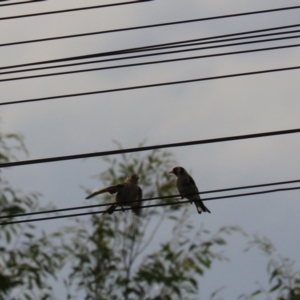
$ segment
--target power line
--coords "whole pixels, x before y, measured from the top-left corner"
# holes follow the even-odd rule
[[[116,52],[112,51],[112,54],[129,54],[138,52],[149,51],[169,49],[181,47],[195,46],[202,45],[228,42],[240,40],[247,39],[259,38],[269,36],[279,35],[295,33],[299,33],[300,30],[294,30],[292,31],[280,32],[256,35],[252,36],[237,37],[228,39],[208,41],[202,42],[202,38],[193,40],[174,42],[161,44],[149,46],[140,47],[128,49],[116,51]],[[242,45],[250,43],[256,43],[274,41],[283,40],[281,39],[299,38],[300,36],[298,35],[296,36],[292,36],[261,40],[243,42],[242,44],[238,43],[232,45]],[[223,45],[213,46],[212,47],[219,47],[228,46],[228,44]],[[111,55],[109,51],[106,55]]]
[[[139,52],[163,50],[166,49],[202,45],[235,41],[243,39],[248,39],[257,38],[276,35],[280,35],[294,33],[299,33],[300,30],[293,30],[295,31],[290,31],[274,33],[262,34],[254,36],[237,37],[228,39],[217,39],[220,37],[212,37],[202,38],[190,40],[159,44],[140,47],[130,48],[110,51],[77,56],[63,58],[22,64],[6,66],[0,67],[0,70],[32,66],[44,64],[60,63],[75,60],[93,59],[94,58],[109,56],[130,54]],[[299,34],[295,36],[279,37],[276,38],[252,41],[248,41],[229,44],[212,46],[203,47],[191,49],[187,49],[180,51],[171,51],[160,53],[155,53],[147,56],[171,54],[190,51],[212,49],[224,47],[245,45],[250,44],[256,43],[271,42],[289,39],[298,38],[300,37]],[[17,70],[19,71],[8,72],[4,72],[0,73],[0,75],[16,72],[23,72],[27,70]],[[130,59],[140,57],[139,56],[135,57],[130,57]],[[39,69],[46,69],[50,67],[45,67]],[[238,35],[237,33],[231,35],[234,36]],[[238,33],[240,35],[244,35],[244,33]],[[217,40],[209,41],[212,39],[216,39]],[[226,37],[231,36],[229,35],[225,35]],[[38,70],[36,69],[29,69],[32,70]],[[62,67],[61,65],[56,67]]]
[[[68,9],[52,11],[36,13],[20,15],[10,16],[6,17],[2,17],[1,16],[0,21],[6,20],[9,20],[23,18],[41,16],[50,15],[64,13],[75,12],[79,11],[95,9],[111,7],[118,6],[122,6],[124,5],[141,3],[144,1],[139,1],[135,0],[135,1],[122,2],[118,3],[109,4],[93,6],[83,7]]]
[[[190,60],[208,58],[224,56],[233,55],[252,53],[264,51],[268,51],[284,49],[299,47],[300,44],[291,44],[293,45],[288,45],[272,47],[254,49],[238,51],[227,52],[210,54],[198,56],[186,57],[171,59],[161,60],[157,61],[143,62],[130,64],[126,64],[113,66],[102,67],[76,70],[51,73],[35,75],[0,79],[0,82],[14,81],[18,80],[33,79],[47,77],[63,75],[77,74],[80,73],[96,71],[100,71],[112,69],[116,69],[129,67],[133,67],[149,65],[157,64],[174,62]],[[22,72],[23,70],[18,71],[11,71],[14,72]]]
[[[28,4],[33,4],[33,2],[37,2],[46,1],[44,0],[27,0],[29,1],[16,2],[12,2],[4,4],[0,4],[0,7],[9,6],[15,5]],[[151,0],[137,0],[134,2],[141,1],[139,2],[146,1],[153,1]],[[119,5],[118,3],[115,5]]]
[[[97,208],[107,206],[109,206],[116,203],[114,202],[107,203],[91,205],[72,207],[57,209],[25,213],[9,215],[4,216],[0,216],[0,219],[8,219],[18,217],[26,217],[34,215],[43,214],[57,213],[74,210],[80,210],[84,209]],[[300,180],[290,180],[288,181],[284,181],[253,185],[233,187],[231,188],[218,189],[205,191],[200,191],[202,192],[186,195],[182,195],[185,196],[200,194],[208,194],[224,192],[239,190],[248,189],[258,188],[270,186],[291,184],[300,183]],[[142,199],[139,201],[143,202],[147,201],[160,200],[172,198],[181,197],[181,195],[170,195],[166,196],[161,196]],[[136,202],[136,201],[128,201],[126,202],[117,202],[121,207],[123,203],[125,206],[126,204]]]
[[[15,5],[28,4],[30,3],[31,4],[34,2],[32,1],[24,1],[20,2],[13,2],[2,4],[0,4],[0,7],[9,6]]]
[[[289,7],[284,7],[264,10],[247,12],[239,13],[224,15],[209,17],[202,18],[190,20],[170,22],[150,25],[139,26],[139,29],[145,28],[149,28],[172,25],[188,23],[194,22],[205,21],[220,19],[235,17],[247,16],[251,15],[268,13],[285,11],[290,10],[299,9],[300,6],[293,6]],[[144,1],[129,1],[129,2],[110,4],[94,6],[77,8],[61,10],[29,14],[20,15],[5,17],[0,18],[0,21],[14,19],[39,16],[55,14],[72,12],[86,10],[101,8],[115,6],[146,2]]]
[[[141,29],[143,28],[138,27],[130,27],[128,28],[123,28],[111,30],[102,31],[90,32],[86,33],[69,35],[53,37],[37,39],[36,39],[14,42],[0,44],[0,47],[11,46],[25,44],[50,41],[65,39],[81,37],[111,33],[122,31]],[[226,37],[243,34],[250,34],[254,33],[270,31],[275,30],[279,30],[298,27],[300,26],[299,24],[292,24],[294,25],[289,25],[276,27],[261,29],[257,30],[247,31],[240,33],[230,34],[217,36],[211,38],[217,38]],[[182,21],[184,22],[188,21],[187,19],[186,21]]]
[[[106,212],[106,210],[102,210],[100,211],[88,212],[84,213],[72,214],[55,216],[39,218],[23,220],[3,222],[0,225],[7,225],[23,223],[42,221],[57,219],[72,217],[77,217],[81,216],[98,214],[102,214]],[[231,198],[250,196],[270,193],[288,191],[295,190],[299,190],[300,188],[300,187],[292,187],[290,188],[281,188],[277,189],[260,191],[256,192],[245,193],[237,194],[222,196],[214,197],[203,199],[201,200],[204,201],[217,200]],[[165,206],[174,205],[179,205],[187,203],[191,202],[189,201],[191,200],[188,200],[184,201],[180,201],[165,203],[146,205],[140,207],[143,208],[148,208]],[[131,210],[131,208],[129,207],[119,209],[115,209],[115,211],[120,211]],[[172,196],[168,196],[169,198]]]
[[[0,103],[0,106],[17,104],[35,102],[50,100],[67,98],[74,97],[86,96],[100,94],[133,90],[149,88],[160,87],[172,85],[183,84],[214,80],[246,76],[263,74],[279,72],[296,70],[300,69],[300,66],[295,66],[293,67],[287,67],[283,68],[271,69],[257,71],[238,73],[222,75],[217,76],[207,77],[192,79],[176,81],[167,82],[150,84],[145,85],[133,86],[112,89],[102,90],[87,92],[77,93],[52,96],[21,100],[4,102]]]
[[[181,147],[215,143],[233,141],[249,139],[282,135],[292,134],[296,133],[300,133],[300,128],[295,129],[258,133],[242,135],[233,136],[192,141],[175,143],[164,144],[148,146],[131,148],[114,150],[81,154],[64,156],[54,157],[21,161],[12,162],[4,163],[0,164],[0,168],[3,168],[16,166],[37,164],[78,159],[88,158],[122,154],[129,153],[140,152],[159,149]]]
[[[0,72],[0,75],[15,74],[15,73],[35,71],[50,69],[66,67],[70,67],[89,64],[100,63],[110,62],[115,61],[132,59],[141,58],[160,55],[172,54],[176,54],[180,53],[193,51],[204,50],[212,48],[216,48],[213,46],[211,47],[204,47],[189,49],[180,50],[163,52],[159,53],[155,53],[139,55],[131,56],[129,57],[113,58],[101,60],[92,61],[77,63],[67,64],[63,65],[51,66],[35,68],[18,70],[10,71]],[[228,44],[220,46],[217,46],[218,48],[223,47],[227,47],[232,46],[241,45],[241,43],[236,43],[232,44]],[[219,55],[217,54],[213,54],[211,55],[209,54],[205,56],[198,56],[194,58],[210,57],[217,56]],[[8,68],[19,67],[22,65],[19,65],[15,66],[9,66],[0,68],[0,70],[4,68]],[[291,47],[288,45],[286,46],[278,46],[278,49],[288,47],[286,48]],[[254,50],[245,50],[250,52],[252,52],[250,51],[256,52],[255,48]],[[266,50],[273,49],[272,47],[268,48],[265,48]],[[299,46],[297,45],[291,45],[292,48],[293,47]],[[238,52],[243,54],[243,51]],[[277,48],[277,47],[274,47],[274,49]],[[257,50],[258,51],[260,51],[260,49]],[[233,54],[236,52],[232,52]]]

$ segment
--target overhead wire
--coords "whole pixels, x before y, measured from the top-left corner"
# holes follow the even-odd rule
[[[71,160],[87,158],[122,154],[147,151],[161,149],[190,146],[207,144],[223,142],[243,140],[257,138],[285,135],[300,133],[300,128],[295,128],[297,129],[292,129],[276,131],[265,132],[224,137],[207,139],[165,144],[156,145],[139,147],[122,149],[105,151],[80,154],[63,156],[43,158],[39,159],[28,160],[3,163],[0,164],[0,168],[20,166],[37,164],[54,162]]]
[[[143,62],[130,64],[126,64],[113,66],[102,67],[86,69],[75,70],[71,71],[67,71],[52,73],[35,75],[0,79],[0,82],[15,81],[17,80],[32,79],[47,77],[63,75],[75,74],[87,72],[107,70],[112,69],[116,69],[130,67],[142,66],[149,65],[157,64],[174,62],[190,60],[206,58],[225,56],[232,55],[252,53],[256,52],[265,51],[277,50],[290,48],[299,47],[300,44],[294,44],[292,45],[288,45],[272,47],[263,48],[247,50],[218,53],[196,56],[179,58],[162,60],[157,61]]]
[[[300,44],[291,44],[289,45],[277,46],[271,47],[251,49],[246,50],[226,52],[209,54],[197,56],[192,56],[170,59],[160,60],[144,62],[128,64],[110,66],[93,68],[68,71],[65,71],[50,73],[33,75],[0,79],[0,82],[4,82],[21,80],[41,78],[55,76],[75,74],[96,71],[100,71],[114,69],[124,68],[129,67],[133,67],[149,65],[166,63],[183,61],[208,58],[225,56],[243,54],[259,52],[276,50],[292,48],[299,47]],[[18,73],[24,70],[19,70],[17,71],[3,72],[6,73]],[[30,71],[29,69],[24,71]],[[4,74],[0,72],[0,75]]]
[[[150,88],[167,86],[174,85],[191,83],[223,79],[240,77],[245,76],[257,75],[262,74],[282,72],[288,71],[299,70],[300,66],[294,66],[292,67],[287,67],[281,68],[260,70],[254,71],[229,74],[215,76],[198,78],[183,80],[157,83],[142,85],[130,86],[118,88],[102,90],[86,92],[59,95],[43,97],[10,101],[0,103],[0,106],[22,104],[27,103],[44,101],[77,97],[86,96],[109,93],[128,91],[133,90]]]
[[[138,26],[141,28],[149,28],[165,26],[173,25],[178,24],[188,23],[213,20],[228,18],[246,16],[258,14],[261,14],[277,12],[299,9],[300,6],[291,6],[287,7],[282,7],[270,9],[238,13],[224,15],[208,17],[190,20],[170,22],[143,26]],[[142,3],[146,1],[130,1],[128,2],[118,3],[93,6],[76,8],[44,12],[28,14],[3,17],[0,18],[0,21],[7,20],[22,18],[41,16],[65,13],[74,12],[93,9],[116,6],[121,5]]]
[[[21,2],[13,2],[2,4],[0,4],[0,9],[1,7],[10,6],[23,4],[27,4],[31,3],[32,5],[33,1],[23,1]]]
[[[226,192],[239,190],[259,188],[271,186],[282,185],[288,185],[298,183],[300,183],[299,179],[295,180],[283,181],[260,184],[251,185],[234,187],[203,191],[196,193],[185,195],[175,195],[161,196],[141,199],[140,202],[159,200],[174,198],[178,197],[182,197],[199,194],[199,195],[206,194],[213,194],[222,192]],[[107,206],[115,204],[115,202],[109,202],[107,203],[90,205],[71,207],[56,209],[39,211],[26,213],[15,214],[0,216],[0,219],[8,219],[18,217],[26,217],[34,215],[43,214],[58,213],[67,211],[76,210],[95,208]],[[127,204],[137,202],[135,201],[129,201],[125,202],[117,202],[121,206]]]
[[[176,54],[184,52],[194,51],[201,50],[205,50],[208,48],[202,49],[204,48],[194,48],[192,49],[187,49],[175,51],[170,51],[162,53],[155,53],[139,55],[127,57],[113,58],[101,60],[92,61],[77,63],[53,66],[41,67],[37,68],[25,69],[10,71],[0,72],[0,75],[14,74],[15,73],[26,72],[44,70],[58,68],[66,67],[70,67],[89,64],[99,63],[103,63],[115,61],[125,60],[132,59],[141,58],[160,55],[171,54]],[[214,54],[211,55],[209,54],[208,53],[207,57],[218,55],[218,53]],[[279,50],[282,47],[289,47],[289,45],[285,46],[278,46]],[[255,49],[250,49],[252,50],[244,50],[249,52],[253,51],[256,51]],[[290,45],[291,47],[296,46],[298,46],[298,44],[294,44],[296,45]],[[228,46],[232,46],[237,44],[232,44],[230,45],[225,45]],[[258,47],[257,51],[261,51]],[[271,47],[269,48],[265,48],[268,49],[273,48]],[[241,53],[244,51],[240,51]],[[194,57],[197,58],[199,57]]]
[[[153,148],[146,147],[116,150],[114,151],[108,151],[100,153],[85,154],[73,156],[52,158],[36,160],[32,160],[0,164],[0,168],[14,166],[48,162],[65,160],[83,158],[82,156],[89,157],[118,154],[114,152],[117,151],[122,151],[118,153],[123,153],[143,151],[157,149],[173,147],[185,146],[195,144],[202,144],[244,139],[295,133],[299,133],[300,129],[293,129],[282,131],[272,132],[230,137],[206,140],[189,142],[183,143],[169,144],[157,146],[149,146]],[[296,67],[276,69],[251,72],[225,75],[222,76],[229,76],[227,77],[217,76],[208,78],[196,79],[178,82],[166,83],[159,84],[159,86],[163,85],[192,82],[202,80],[206,80],[232,77],[265,73],[292,70],[299,69],[300,67],[296,65]],[[300,187],[291,187],[289,188],[282,188],[255,192],[221,196],[202,199],[204,201],[246,196],[285,191],[300,189]],[[92,212],[60,216],[56,216],[26,220],[13,221],[0,223],[0,225],[6,225],[20,223],[31,222],[61,218],[97,214],[107,212],[105,211],[98,211],[96,212]],[[299,180],[277,183],[273,183],[231,188],[200,192],[200,194],[211,193],[257,187],[280,184],[295,183],[300,181]],[[39,212],[35,212],[24,214],[8,216],[3,216],[8,218],[24,216],[57,212],[69,210],[92,208],[102,206],[102,205],[92,205],[90,206],[67,208],[56,210]],[[191,202],[189,201],[179,201],[181,202],[176,202],[157,204],[142,206],[142,208],[157,207],[157,206],[181,204]],[[141,201],[155,200],[164,198],[177,197],[179,195],[172,195],[174,196],[159,197],[144,199]],[[288,45],[286,46],[279,46],[282,47],[295,47],[300,45]],[[41,13],[44,14],[64,12],[66,11],[57,11],[55,12]],[[156,50],[158,49],[146,49],[145,47],[142,51]],[[253,49],[247,51],[261,51],[261,49]],[[16,16],[13,18],[22,17],[26,17],[30,15],[25,15],[21,16]],[[296,7],[291,8],[285,8],[280,10],[295,9]],[[39,99],[47,100],[51,98],[47,97]],[[91,93],[101,93],[105,91],[100,91]],[[268,10],[269,12],[278,11],[278,10]],[[158,85],[148,85],[147,87],[156,86]],[[107,203],[103,205],[111,205],[112,203]],[[131,208],[126,208],[123,210],[131,210]],[[116,209],[117,212],[123,209]],[[70,97],[65,95],[60,97]],[[31,101],[41,101],[32,99]],[[8,104],[2,103],[0,105],[6,105]],[[141,48],[140,50],[131,50],[134,51],[141,51]],[[113,91],[111,90],[107,90],[104,92]],[[131,1],[125,4],[133,3]],[[221,54],[212,54],[216,56]],[[123,88],[114,90],[123,90]],[[274,46],[267,49],[275,48]],[[265,13],[266,11],[257,13]],[[160,48],[164,50],[168,48]],[[133,88],[125,88],[127,90]],[[108,5],[113,7],[113,4]],[[0,18],[1,21],[4,18]],[[228,53],[224,55],[229,55]]]
[[[4,43],[0,44],[0,47],[12,46],[24,44],[43,42],[59,40],[64,39],[76,38],[81,37],[85,37],[94,35],[98,35],[123,31],[142,29],[148,29],[143,27],[139,26],[137,27],[121,28],[119,29],[100,31],[77,34],[70,35],[60,36],[46,38],[27,40],[14,42]],[[240,33],[225,35],[221,35],[218,37],[225,37],[243,34],[249,34],[253,33],[264,32],[274,30],[279,30],[291,28],[298,27],[300,26],[299,24],[293,24],[291,25],[281,26],[270,28],[261,29],[249,31],[243,32],[245,33]],[[182,22],[187,22],[188,20],[184,21]]]
[[[111,7],[118,6],[122,6],[126,5],[131,4],[143,3],[145,1],[140,1],[134,0],[136,1],[131,1],[115,3],[107,4],[92,6],[74,8],[59,10],[54,11],[50,11],[35,13],[19,15],[10,16],[4,17],[0,17],[0,21],[16,19],[41,16],[49,15],[66,13],[82,11],[87,10],[97,9]]]
[[[129,48],[110,51],[77,56],[34,62],[14,65],[4,66],[0,67],[0,70],[4,70],[8,69],[25,67],[46,64],[60,63],[69,61],[78,60],[92,59],[101,57],[130,54],[135,53],[149,51],[154,51],[174,48],[203,45],[228,42],[235,41],[243,39],[250,39],[263,37],[277,35],[281,35],[295,33],[299,33],[300,30],[295,30],[293,31],[287,31],[283,32],[271,33],[261,35],[251,36],[237,37],[228,39],[219,39],[220,36],[202,38],[190,40],[151,45],[140,47]],[[248,41],[228,44],[214,45],[205,47],[189,49],[175,51],[171,52],[171,51],[160,53],[155,53],[147,56],[153,56],[178,53],[191,51],[202,50],[214,49],[223,47],[227,47],[244,45],[256,43],[272,42],[289,39],[298,38],[300,37],[300,34],[295,36],[280,37],[269,39],[252,41]],[[14,73],[28,71],[26,70],[19,70],[17,71],[13,71]],[[0,75],[12,73],[11,71],[0,73]],[[40,68],[39,70],[46,69],[50,67],[48,66],[44,68]],[[238,32],[231,35],[234,36],[238,35]],[[135,58],[139,58],[140,56],[135,57],[130,57],[130,59]],[[239,35],[243,35],[246,33],[239,33]],[[64,66],[59,65],[58,68],[62,67]],[[36,69],[29,69],[32,70],[38,70]],[[229,34],[223,36],[229,36]]]
[[[259,38],[269,36],[279,35],[295,33],[299,33],[300,30],[293,30],[291,31],[280,32],[264,34],[250,36],[238,37],[220,40],[207,41],[203,42],[202,39],[203,38],[184,41],[166,43],[162,44],[147,46],[132,48],[121,50],[113,51],[103,55],[125,54],[130,53],[128,54],[139,52],[170,49],[174,48],[203,45],[209,44],[220,43],[235,41],[244,39],[248,39]],[[299,38],[299,35],[295,36],[292,36],[281,38],[261,40],[253,41],[257,43],[262,42],[276,41],[283,39],[295,38]],[[250,40],[249,43],[253,43]],[[224,45],[227,46],[227,44]],[[241,44],[236,44],[239,45]]]
[[[82,213],[62,215],[58,215],[54,216],[40,218],[9,221],[0,223],[1,226],[16,224],[33,222],[50,220],[57,219],[82,216],[106,213],[106,210],[101,210],[99,211],[93,211]],[[200,199],[203,201],[217,200],[224,199],[240,197],[250,196],[270,193],[287,191],[298,190],[300,189],[300,185],[299,187],[279,188],[270,190],[266,190],[260,191],[237,194],[218,196],[208,198]],[[142,209],[156,207],[168,206],[173,205],[180,205],[192,202],[189,200],[180,201],[164,203],[146,205],[139,207]],[[123,207],[119,209],[118,208],[113,211],[119,211],[132,210],[132,207]],[[170,198],[175,196],[167,196],[163,198]],[[143,199],[143,201],[151,200],[152,198],[147,199]],[[114,203],[106,204],[104,205],[109,205]],[[157,198],[159,197],[154,197]]]

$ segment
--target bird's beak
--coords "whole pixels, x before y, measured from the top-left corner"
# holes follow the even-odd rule
[[[174,171],[173,170],[168,173],[170,174],[174,174]]]

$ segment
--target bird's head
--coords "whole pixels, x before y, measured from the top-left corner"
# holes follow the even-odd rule
[[[137,183],[139,179],[139,176],[136,174],[131,174],[127,177],[126,181],[130,181],[132,183]]]
[[[185,169],[179,166],[175,167],[169,172],[169,173],[173,174],[178,177],[178,176],[182,175],[186,173]]]

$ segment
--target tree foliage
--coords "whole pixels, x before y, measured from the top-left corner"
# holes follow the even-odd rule
[[[53,243],[54,236],[51,237],[44,234],[37,237],[37,231],[33,225],[28,224],[24,225],[4,225],[0,226],[0,299],[6,300],[21,299],[52,299],[52,288],[48,281],[49,276],[55,277],[56,272],[60,268],[63,256],[58,249]],[[4,179],[4,171],[0,170],[0,211],[1,223],[12,219],[12,215],[22,213],[31,212],[40,209],[38,201],[41,194],[35,193],[25,194],[10,186],[9,182]],[[22,136],[15,134],[6,134],[0,133],[0,163],[9,162],[17,159],[18,153],[25,153],[27,152],[23,142]]]
[[[246,299],[253,299],[257,296],[261,295],[265,295],[266,299],[289,300],[300,300],[300,271],[294,271],[294,263],[291,259],[281,256],[276,248],[273,244],[268,238],[255,235],[252,240],[249,241],[249,245],[246,250],[247,251],[254,247],[258,247],[262,252],[268,259],[267,267],[267,271],[269,278],[269,283],[270,287],[264,287],[260,285],[257,290],[248,295],[243,294],[239,298]]]
[[[64,283],[68,292],[68,299],[100,300],[105,299],[117,300],[121,299],[130,300],[140,299],[147,300],[157,300],[198,299],[200,278],[211,268],[214,261],[226,260],[222,250],[227,247],[226,236],[241,230],[237,227],[222,227],[216,233],[212,233],[199,224],[195,225],[191,222],[189,204],[179,204],[144,209],[142,217],[137,217],[129,211],[123,212],[116,211],[112,215],[100,214],[92,214],[86,219],[70,219],[72,226],[62,228],[59,232],[45,234],[29,223],[22,225],[1,225],[0,232],[0,300],[47,299],[58,299],[54,296],[50,279],[61,275],[60,271],[64,266],[67,274]],[[100,181],[99,185],[107,186],[123,182],[129,173],[137,173],[140,177],[140,185],[143,189],[144,198],[156,196],[168,196],[176,194],[174,178],[167,173],[177,164],[172,153],[165,151],[155,150],[145,155],[136,154],[124,154],[117,158],[105,158],[109,168],[96,176]],[[273,244],[268,239],[255,236],[250,242],[247,250],[253,247],[259,247],[268,258],[267,269],[270,288],[260,287],[249,295],[241,295],[240,299],[253,299],[264,294],[268,299],[287,300],[300,300],[300,272],[294,271],[292,261],[279,255]],[[40,210],[39,201],[41,195],[37,193],[25,194],[12,187],[4,178],[5,172],[0,169],[0,212],[1,222],[13,219],[13,215]],[[27,153],[21,135],[0,133],[0,163],[9,162],[17,159],[18,155]],[[150,203],[155,204],[173,202],[173,198],[164,198]],[[95,201],[112,201],[112,197],[108,195],[101,195]],[[215,297],[219,290],[215,290],[211,297]]]

